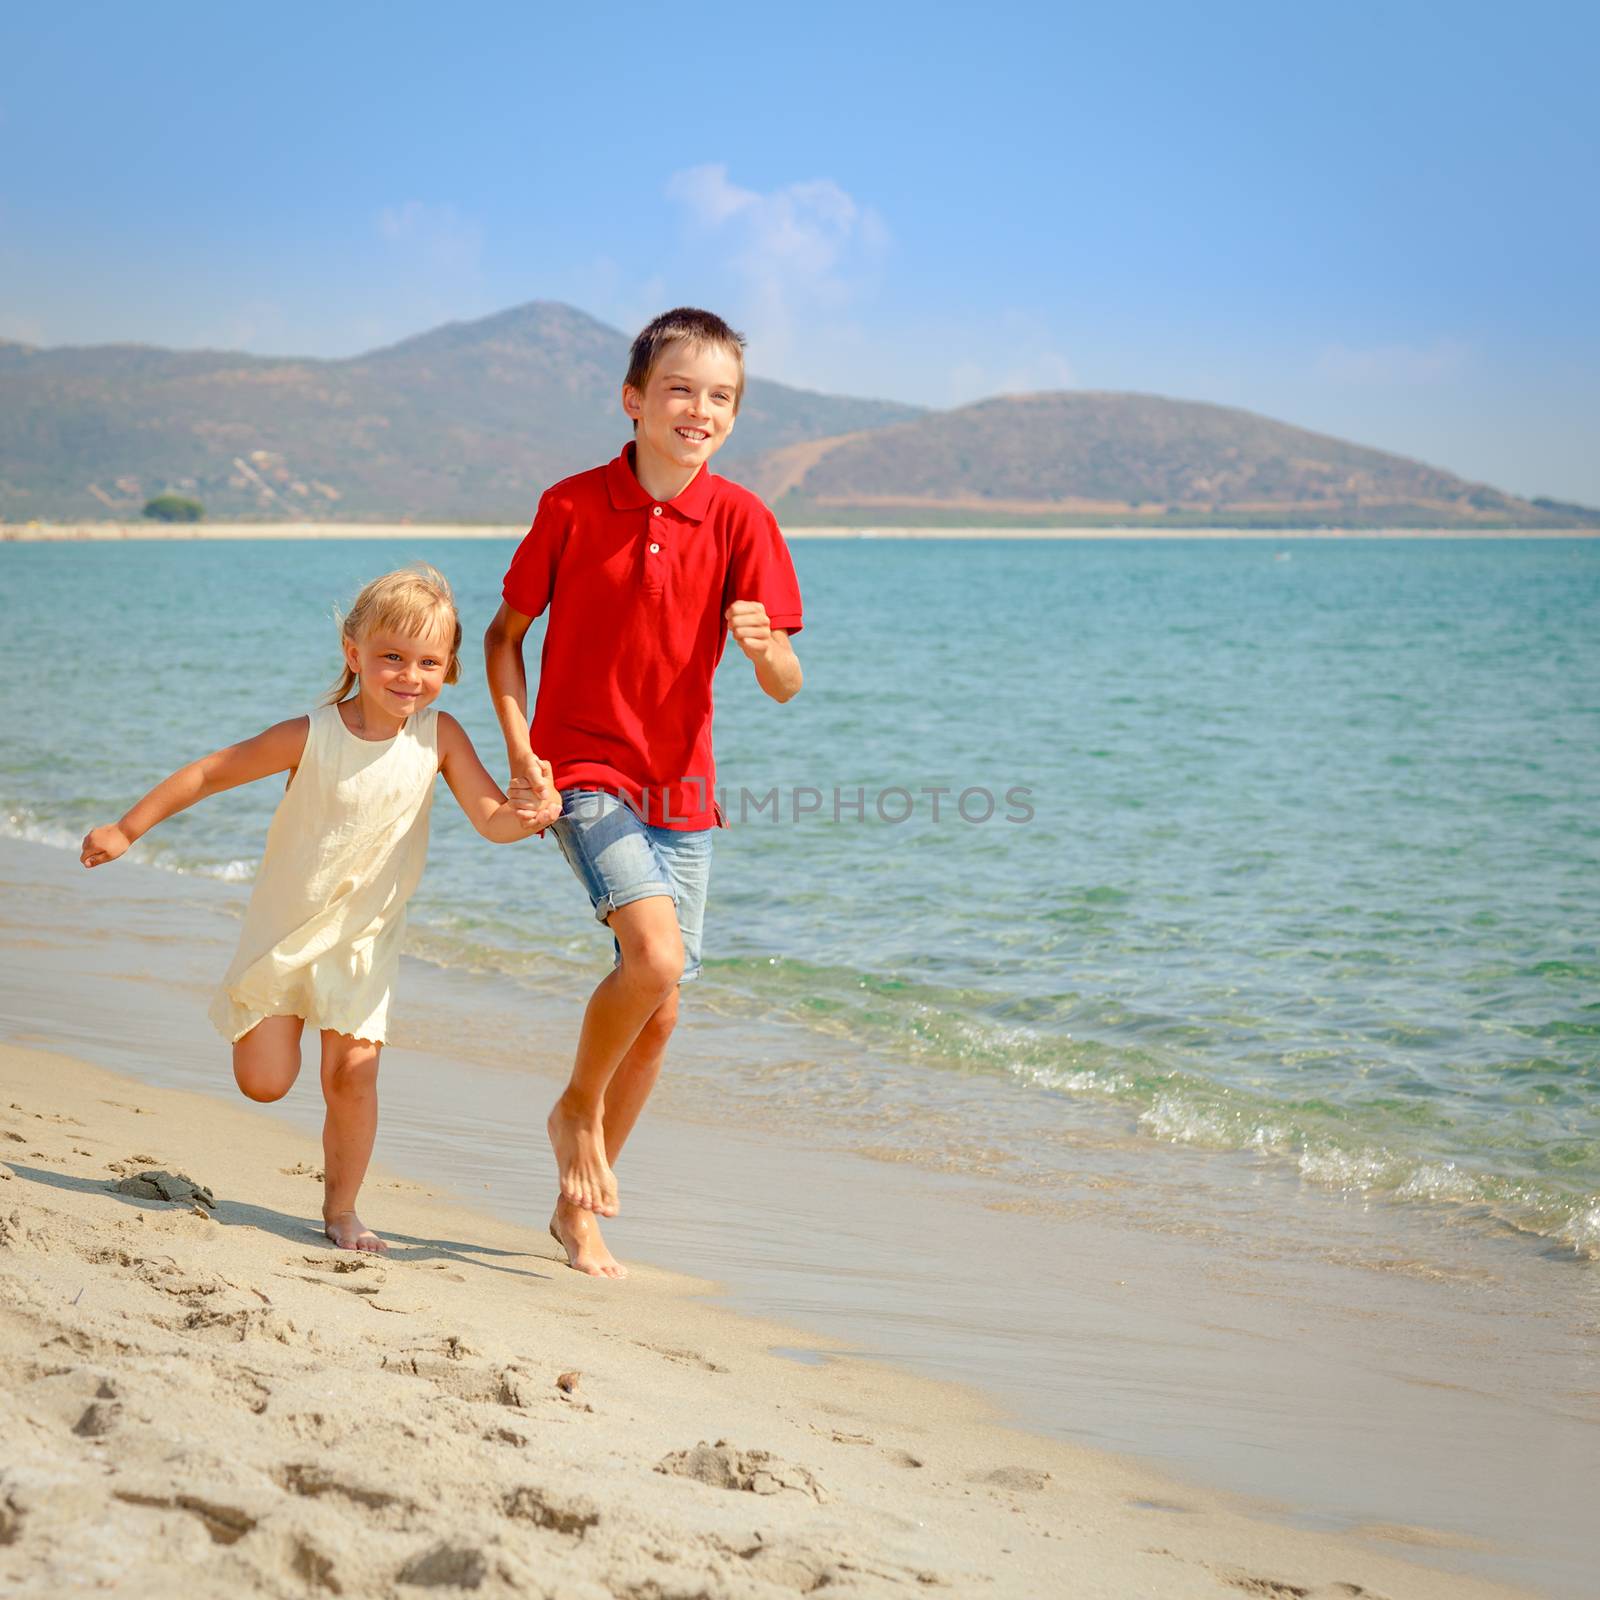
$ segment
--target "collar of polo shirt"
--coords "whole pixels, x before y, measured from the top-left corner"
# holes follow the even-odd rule
[[[658,504],[643,488],[637,478],[634,465],[634,446],[631,441],[605,469],[606,488],[613,508],[619,511],[648,508]],[[694,479],[671,501],[659,502],[686,520],[696,522],[703,520],[709,510],[713,495],[712,473],[703,464]]]

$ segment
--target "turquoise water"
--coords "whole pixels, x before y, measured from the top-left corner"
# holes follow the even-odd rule
[[[1581,541],[1031,542],[797,542],[810,623],[799,641],[808,687],[790,707],[767,703],[736,656],[719,679],[718,752],[736,820],[741,788],[780,802],[719,839],[698,1010],[721,1030],[718,1094],[774,1115],[853,1120],[879,1152],[981,1167],[1046,1194],[1071,1171],[1070,1134],[1092,1124],[1138,1140],[1236,1150],[1298,1170],[1308,1182],[1511,1226],[1583,1255],[1600,1255],[1600,548]],[[494,769],[500,756],[473,643],[495,605],[508,542],[13,545],[0,548],[10,654],[0,816],[10,833],[69,846],[184,759],[308,707],[335,673],[331,608],[374,571],[425,555],[456,581],[468,629],[467,675],[441,702],[467,724]],[[439,791],[431,866],[414,908],[417,950],[442,964],[491,972],[538,995],[578,996],[607,959],[605,946],[553,845],[485,846]],[[262,785],[218,798],[170,822],[139,849],[176,870],[247,879],[277,794]]]

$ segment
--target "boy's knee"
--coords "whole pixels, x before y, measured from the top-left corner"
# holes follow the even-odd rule
[[[684,969],[684,953],[679,940],[663,940],[642,942],[632,953],[625,953],[623,963],[625,973],[634,982],[653,991],[664,1005],[676,996],[676,989]]]

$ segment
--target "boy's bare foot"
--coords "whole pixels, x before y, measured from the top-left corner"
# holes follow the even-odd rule
[[[558,1202],[550,1222],[550,1232],[566,1252],[569,1265],[575,1270],[589,1275],[618,1279],[628,1276],[627,1269],[613,1257],[602,1236],[594,1214],[571,1204],[562,1197]]]
[[[574,1206],[606,1216],[617,1215],[618,1199],[616,1180],[605,1158],[603,1128],[599,1115],[583,1115],[569,1110],[564,1095],[553,1108],[547,1120],[547,1131],[556,1158],[563,1198]]]
[[[381,1238],[364,1226],[354,1210],[325,1214],[325,1234],[338,1248],[375,1253],[386,1253],[389,1247]]]

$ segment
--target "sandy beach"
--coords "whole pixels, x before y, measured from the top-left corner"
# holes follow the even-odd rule
[[[641,1268],[622,1292],[565,1270],[548,1238],[472,1211],[437,1190],[379,1171],[369,1183],[394,1248],[380,1261],[330,1249],[316,1231],[319,1146],[271,1117],[203,1095],[158,1089],[50,1050],[0,1049],[0,1361],[5,1366],[0,1576],[11,1594],[391,1595],[423,1588],[552,1597],[773,1597],[796,1594],[1011,1596],[1492,1596],[1520,1591],[1426,1569],[1401,1558],[1427,1531],[1387,1529],[1401,1555],[1271,1522],[1226,1498],[1168,1484],[1130,1463],[1006,1429],[973,1393],[849,1359],[790,1360],[791,1331],[713,1307],[696,1281]]]

